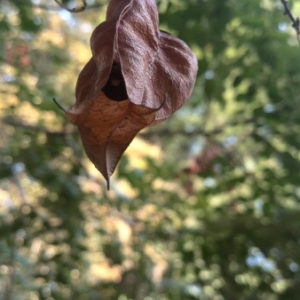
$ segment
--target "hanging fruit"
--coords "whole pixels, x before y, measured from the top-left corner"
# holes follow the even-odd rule
[[[186,44],[177,38],[158,29],[158,14],[155,0],[111,0],[107,10],[106,21],[97,26],[92,34],[90,43],[92,52],[92,57],[83,69],[79,75],[76,87],[76,103],[66,113],[67,118],[77,126],[87,155],[106,180],[109,188],[109,179],[124,152],[138,132],[147,126],[156,124],[166,119],[186,102],[190,96],[195,82],[197,71],[197,60],[195,56]]]

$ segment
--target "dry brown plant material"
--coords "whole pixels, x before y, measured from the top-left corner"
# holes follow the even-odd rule
[[[107,10],[106,21],[97,26],[91,37],[91,42],[92,57],[83,69],[79,75],[76,88],[76,104],[66,111],[67,118],[78,127],[85,150],[88,156],[105,178],[109,187],[109,179],[124,152],[138,132],[147,126],[156,124],[166,119],[186,102],[190,96],[195,82],[197,71],[197,60],[195,56],[186,44],[177,38],[167,33],[159,31],[157,7],[154,0],[111,0]]]

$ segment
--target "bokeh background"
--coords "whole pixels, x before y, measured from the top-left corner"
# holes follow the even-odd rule
[[[75,102],[74,91],[77,76],[90,57],[89,38],[94,27],[104,20],[108,0],[89,0],[85,12],[73,14],[59,7],[54,0],[0,0],[0,264],[0,300],[60,300],[69,299],[94,300],[300,300],[300,48],[295,34],[279,0],[159,0],[160,27],[184,40],[197,55],[199,64],[198,78],[191,99],[166,122],[141,132],[125,153],[112,180],[111,191],[107,192],[105,182],[85,155],[76,129],[52,101],[53,96],[63,107],[68,108]],[[294,16],[300,16],[300,1],[289,1]],[[80,1],[66,1],[62,3],[70,8],[81,5]]]

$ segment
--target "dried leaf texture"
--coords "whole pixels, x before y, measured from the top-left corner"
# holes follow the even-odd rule
[[[155,109],[161,107],[156,116],[156,120],[165,119],[182,106],[189,98],[194,85],[197,72],[197,60],[195,56],[185,43],[173,36],[158,30],[158,16],[155,1],[150,0],[146,1],[133,1],[130,8],[119,21],[119,25],[115,42],[115,46],[121,65],[123,75],[125,80],[127,91],[130,101],[138,105],[143,105]]]
[[[109,179],[115,169],[117,164],[123,153],[136,135],[140,130],[150,125],[153,121],[155,117],[155,112],[148,108],[134,105],[128,100],[119,102],[110,100],[101,92],[97,98],[88,106],[81,105],[75,108],[70,109],[66,114],[69,120],[76,124],[84,124],[84,126],[78,126],[82,141],[87,155],[107,181],[109,189]]]
[[[96,27],[91,38],[92,57],[79,75],[76,87],[76,104],[66,112],[68,119],[78,126],[84,147],[88,156],[103,175],[109,184],[109,179],[123,153],[137,133],[143,128],[163,121],[184,104],[190,96],[195,81],[197,70],[197,59],[185,43],[173,36],[159,30],[157,8],[154,0],[111,0],[108,7],[106,21]]]

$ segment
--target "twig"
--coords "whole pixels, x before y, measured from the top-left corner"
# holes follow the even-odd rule
[[[39,4],[27,3],[22,0],[7,0],[2,2],[9,2],[14,4],[17,5],[25,6],[26,7],[37,8],[50,11],[58,11],[62,8],[52,5],[54,6]]]
[[[252,118],[248,118],[243,120],[238,120],[234,122],[222,124],[209,131],[204,129],[198,128],[190,132],[189,132],[182,130],[172,130],[164,128],[160,129],[152,130],[151,129],[147,131],[141,132],[137,135],[140,137],[147,139],[157,136],[165,138],[166,137],[174,137],[174,135],[179,135],[190,136],[192,137],[201,135],[207,138],[208,139],[217,135],[224,132],[224,128],[228,128],[230,126],[235,126],[256,123],[256,120]]]
[[[287,15],[290,19],[292,22],[292,26],[295,30],[297,34],[297,38],[300,45],[299,37],[300,33],[300,21],[298,17],[296,18],[295,19],[291,12],[288,6],[287,0],[281,0],[282,5],[283,3],[284,11],[284,15]]]
[[[77,7],[70,9],[66,7],[57,0],[54,0],[60,7],[72,13],[76,13],[81,12],[85,10],[87,5],[86,2],[86,0],[82,0],[83,4],[83,6],[79,7]]]
[[[9,2],[14,4],[33,8],[34,9],[40,9],[50,11],[58,11],[62,9],[67,9],[68,11],[75,12],[67,8],[61,6],[58,2],[59,6],[59,7],[56,5],[51,5],[37,4],[26,2],[23,0],[5,0],[2,2]],[[95,3],[97,4],[87,6],[86,5],[85,10],[89,10],[103,7],[103,4],[101,3]],[[79,11],[74,11],[77,12],[81,12]],[[2,0],[0,0],[1,3]]]

